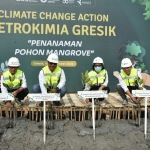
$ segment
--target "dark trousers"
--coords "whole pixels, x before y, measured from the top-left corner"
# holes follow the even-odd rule
[[[116,85],[118,86],[116,88],[119,94],[123,100],[127,100],[126,94],[120,85]],[[135,86],[127,86],[131,94],[132,92],[132,90],[137,90],[139,88]]]
[[[102,85],[98,86],[92,86],[90,89],[90,91],[98,90],[101,86]],[[111,92],[110,91],[110,88],[109,87],[106,87],[102,89],[108,92],[107,93]],[[103,101],[105,99],[103,98],[97,98],[101,101]]]
[[[24,99],[28,94],[29,92],[28,88],[23,89],[21,92],[19,92],[16,97],[17,99],[18,97],[18,101],[20,101]],[[10,90],[12,91],[8,90],[8,92],[12,92],[16,90]]]

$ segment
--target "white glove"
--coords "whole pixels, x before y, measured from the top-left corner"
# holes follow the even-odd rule
[[[84,90],[85,91],[89,91],[90,89],[90,88],[86,82],[86,84]]]
[[[118,71],[114,71],[113,74],[116,78],[118,78],[120,73]]]

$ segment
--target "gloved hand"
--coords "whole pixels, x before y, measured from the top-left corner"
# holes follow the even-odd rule
[[[118,71],[114,71],[113,74],[117,79],[120,73]]]
[[[90,89],[90,88],[86,82],[85,87],[83,91],[89,91]]]

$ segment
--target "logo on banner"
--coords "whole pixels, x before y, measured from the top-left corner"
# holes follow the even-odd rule
[[[74,0],[62,0],[62,3],[66,4],[73,3],[74,3]]]
[[[80,4],[78,5],[82,5],[82,4],[81,0],[79,0],[76,2]]]
[[[43,3],[47,2],[47,0],[41,0],[42,4]]]
[[[62,3],[66,3],[66,4],[70,1],[68,0],[63,0]]]
[[[88,0],[84,1],[86,0],[77,0],[77,3],[80,5],[91,5],[91,1],[86,1]]]

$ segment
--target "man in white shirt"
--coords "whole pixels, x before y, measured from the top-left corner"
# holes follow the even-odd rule
[[[8,62],[8,66],[9,70],[3,73],[3,75],[1,77],[1,92],[4,93],[9,93],[7,92],[13,93],[14,97],[20,102],[26,97],[29,92],[27,88],[27,85],[25,76],[23,71],[19,70],[20,63],[18,59],[15,57],[11,57]],[[6,102],[6,106],[10,108],[12,107],[11,102]]]
[[[123,101],[123,105],[126,105],[128,102],[126,95],[128,95],[134,103],[139,103],[141,99],[142,98],[135,98],[132,94],[132,90],[143,89],[142,86],[143,85],[139,82],[143,79],[142,78],[140,71],[132,67],[132,63],[130,59],[128,58],[124,58],[121,63],[121,67],[122,67],[121,73],[117,72],[114,72],[114,75],[118,78],[119,82],[119,84],[117,86],[117,90],[120,96],[122,97]]]
[[[65,85],[66,79],[65,74],[62,68],[61,68],[57,65],[59,61],[58,58],[59,57],[55,54],[53,53],[49,55],[47,59],[48,63],[49,64],[44,67],[43,67],[39,74],[39,84],[34,85],[33,88],[33,92],[36,93],[60,93],[60,97],[62,98],[65,94],[67,91]],[[62,104],[58,101],[54,101],[53,103],[58,106]]]

